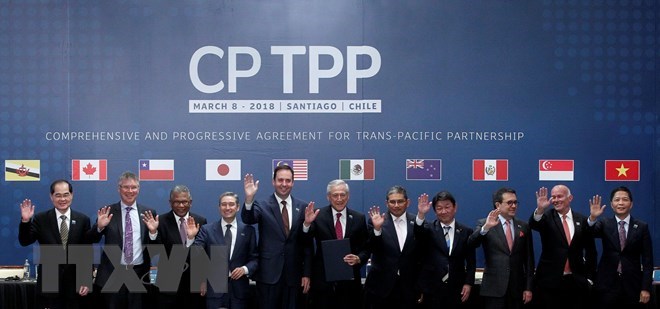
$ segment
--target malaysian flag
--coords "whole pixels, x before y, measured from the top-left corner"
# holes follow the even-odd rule
[[[273,169],[280,165],[286,165],[291,166],[294,171],[294,180],[308,180],[308,159],[273,159]]]

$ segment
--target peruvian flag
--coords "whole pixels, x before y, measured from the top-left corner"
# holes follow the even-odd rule
[[[473,181],[508,181],[508,160],[504,159],[474,159],[473,162]]]

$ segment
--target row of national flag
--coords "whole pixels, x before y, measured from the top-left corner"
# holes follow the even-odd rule
[[[472,164],[472,181],[509,181],[509,162],[505,159],[473,159]],[[107,160],[101,159],[72,159],[71,179],[75,181],[106,181],[108,170]],[[442,159],[405,159],[405,171],[407,180],[442,180]],[[139,159],[138,175],[140,180],[155,181],[174,181],[174,160],[146,159]],[[208,159],[205,164],[205,170],[206,180],[242,180],[241,159]],[[339,159],[339,178],[346,180],[375,180],[375,159]],[[538,169],[540,181],[573,181],[575,169],[574,160],[551,160],[539,160]],[[5,181],[40,181],[40,160],[5,160]],[[640,160],[605,160],[605,181],[640,181]],[[290,165],[294,171],[294,180],[308,180],[309,172],[308,159],[272,159],[272,169],[280,165]]]

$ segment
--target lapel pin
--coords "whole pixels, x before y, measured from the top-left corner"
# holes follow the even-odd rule
[[[73,225],[76,224],[76,220],[71,220],[71,224]]]
[[[635,224],[634,223],[633,228],[637,229],[639,227],[637,226],[639,225]]]

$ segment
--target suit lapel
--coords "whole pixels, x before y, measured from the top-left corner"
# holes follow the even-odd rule
[[[288,207],[291,207],[291,216],[290,220],[291,222],[289,235],[291,235],[293,231],[297,229],[299,224],[299,220],[298,219],[300,215],[300,210],[296,204],[293,197],[291,197],[292,202],[290,206]],[[283,220],[280,220],[282,223],[283,224]]]
[[[124,231],[122,221],[126,219],[122,216],[121,207],[121,203],[114,204],[116,205],[111,206],[111,214],[119,220],[111,220],[110,224],[116,225],[114,226],[116,227],[112,230],[118,231],[117,232],[116,236],[119,241],[119,246],[123,251],[123,241],[121,241],[125,238],[123,237]]]
[[[56,212],[59,216],[59,212],[53,208],[48,212],[47,217],[47,223],[48,229],[49,229],[54,232],[53,234],[57,244],[62,244],[61,240],[61,236],[59,232],[59,227],[57,223]]]
[[[350,238],[350,237],[352,233],[352,228],[354,224],[353,220],[353,216],[351,212],[347,207],[346,210],[346,224],[344,232],[344,238]]]
[[[166,230],[168,230],[177,233],[167,233],[171,235],[168,235],[170,239],[169,240],[176,244],[182,244],[180,237],[179,231],[179,227],[177,223],[176,217],[173,212],[174,211],[169,211],[164,217],[165,222],[163,222],[166,226]]]
[[[628,247],[628,244],[630,244],[636,241],[639,236],[638,231],[638,225],[636,221],[631,216],[626,239],[624,250]]]
[[[236,241],[234,247],[231,251],[237,252],[241,252],[242,248],[245,244],[245,236],[244,227],[243,223],[239,222],[239,220],[236,220],[237,224],[237,230]],[[237,255],[232,255],[232,261],[236,256]]]
[[[79,230],[83,227],[81,227],[82,222],[78,222],[81,221],[80,217],[71,210],[70,216],[71,214],[71,216],[69,224],[68,243],[76,244],[80,243],[80,239],[77,236],[81,234]]]
[[[439,244],[440,248],[448,255],[449,251],[449,249],[447,246],[445,239],[444,232],[444,228],[442,228],[442,224],[439,220],[435,220],[433,226],[433,230],[432,232],[437,236],[433,238],[436,239]],[[454,243],[456,243],[456,232],[455,235],[455,239]]]
[[[280,233],[281,231],[280,235],[286,239],[286,236],[284,232],[284,225],[282,217],[282,213],[277,200],[274,195],[272,195],[268,207],[273,216],[274,219],[279,227]],[[292,205],[287,205],[287,207],[292,207]]]
[[[608,230],[607,234],[609,237],[611,242],[614,243],[615,248],[618,248],[619,251],[623,251],[622,250],[619,239],[618,226],[616,218],[613,217],[608,220],[609,224],[606,224],[606,226],[609,226],[609,232]]]
[[[510,253],[512,251],[508,249],[508,245],[504,231],[504,227],[498,219],[499,223],[498,225],[491,229],[491,231],[495,230],[494,231],[496,235],[495,236],[498,241],[497,242],[500,246],[503,251]],[[514,239],[514,247],[515,245],[515,237]]]
[[[568,246],[570,245],[569,244],[567,240],[566,234],[564,230],[562,219],[557,212],[554,209],[548,213],[550,214],[555,227],[563,237],[563,242]],[[575,222],[575,218],[573,218],[573,222]]]
[[[388,241],[394,242],[398,248],[402,251],[399,245],[398,236],[396,232],[396,229],[394,225],[393,216],[388,212],[387,211],[387,216],[388,216],[384,223],[382,228],[384,232],[387,231],[387,233],[382,233],[391,239]]]

